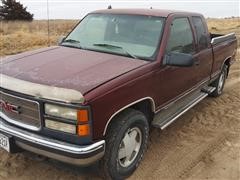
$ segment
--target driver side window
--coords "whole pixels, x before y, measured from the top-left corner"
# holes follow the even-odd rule
[[[167,49],[167,53],[173,52],[177,52],[182,53],[191,54],[195,51],[194,48],[194,41],[192,31],[189,23],[188,18],[176,18],[172,23],[170,32],[170,36],[168,40]]]

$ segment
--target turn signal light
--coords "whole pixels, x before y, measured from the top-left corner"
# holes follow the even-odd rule
[[[79,122],[88,122],[89,121],[88,110],[79,110],[77,114],[78,123]]]
[[[86,136],[90,135],[90,128],[89,124],[85,124],[83,125],[78,125],[78,129],[77,132],[79,136]]]

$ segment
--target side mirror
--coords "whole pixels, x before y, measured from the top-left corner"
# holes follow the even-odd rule
[[[192,55],[190,54],[180,53],[176,52],[172,52],[166,55],[165,56],[163,62],[166,65],[172,66],[185,67],[190,67],[194,65],[194,60]]]
[[[58,45],[62,45],[60,44],[66,39],[64,38],[66,37],[62,36],[60,37],[59,37],[58,41]]]

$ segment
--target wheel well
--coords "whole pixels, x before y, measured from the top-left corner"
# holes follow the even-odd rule
[[[229,57],[229,58],[225,60],[224,65],[227,65],[227,77],[228,77],[230,66],[231,57]]]
[[[145,115],[148,120],[149,123],[151,123],[153,119],[154,111],[153,107],[152,106],[152,102],[149,100],[145,100],[140,102],[136,104],[135,104],[129,108],[132,108],[141,112]]]
[[[155,109],[155,105],[154,100],[150,98],[147,98],[145,99],[135,103],[129,106],[125,106],[127,107],[120,110],[109,119],[105,127],[103,135],[105,136],[109,128],[116,118],[117,117],[127,109],[132,109],[137,110],[141,112],[145,115],[148,120],[149,124],[152,122],[154,115]]]

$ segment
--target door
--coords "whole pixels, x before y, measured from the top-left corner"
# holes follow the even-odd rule
[[[160,109],[162,105],[167,104],[173,100],[181,96],[189,90],[193,88],[198,82],[196,71],[196,66],[188,67],[183,67],[169,66],[163,65],[159,70],[157,74],[157,79],[158,103]],[[170,33],[168,38],[166,47],[165,54],[168,54],[172,52],[178,52],[182,53],[191,54],[195,57],[196,51],[195,42],[191,25],[188,17],[177,17],[173,19],[173,20],[170,26]]]
[[[212,66],[213,60],[212,53],[212,49],[210,43],[209,45],[210,40],[208,35],[209,35],[206,24],[202,23],[204,22],[200,16],[193,16],[192,19],[193,24],[195,32],[197,48],[196,58],[199,62],[198,68],[196,69],[196,73],[198,73],[198,81],[201,82],[205,82],[210,79],[210,77]]]

